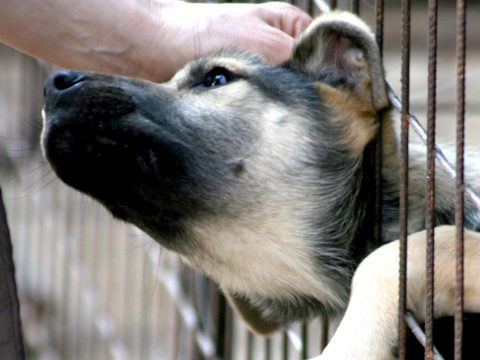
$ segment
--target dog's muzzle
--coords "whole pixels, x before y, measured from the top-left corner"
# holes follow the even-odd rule
[[[47,80],[44,87],[45,105],[45,112],[51,115],[49,119],[63,120],[71,122],[73,120],[80,122],[94,122],[97,120],[109,120],[115,118],[119,118],[134,111],[136,107],[131,94],[124,90],[121,85],[120,80],[116,83],[112,83],[111,77],[96,74],[84,73],[71,70],[62,70],[53,73]]]

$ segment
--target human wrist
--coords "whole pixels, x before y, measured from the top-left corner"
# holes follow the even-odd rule
[[[184,64],[185,55],[183,54],[180,37],[184,36],[174,18],[178,14],[187,11],[190,4],[183,1],[175,0],[153,0],[145,4],[138,6],[133,6],[128,12],[128,18],[125,23],[135,25],[127,30],[126,37],[132,45],[126,53],[122,54],[122,60],[128,68],[125,69],[124,74],[132,76],[142,77],[154,81],[164,81],[171,77],[180,66]]]

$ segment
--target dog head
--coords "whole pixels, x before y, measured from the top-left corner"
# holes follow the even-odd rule
[[[45,155],[60,178],[69,185],[97,199],[116,217],[137,225],[163,245],[177,252],[191,265],[203,271],[218,282],[236,308],[257,331],[268,332],[285,322],[320,312],[335,312],[344,307],[348,298],[351,246],[363,214],[358,194],[362,176],[361,166],[365,147],[371,142],[376,132],[375,113],[388,105],[381,63],[372,33],[365,24],[349,13],[331,13],[317,19],[299,39],[288,62],[278,68],[268,65],[255,55],[229,50],[221,51],[188,64],[167,83],[157,84],[135,79],[69,71],[56,72],[47,80],[42,141]]]

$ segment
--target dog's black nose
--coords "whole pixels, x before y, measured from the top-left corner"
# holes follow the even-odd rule
[[[85,76],[83,73],[71,70],[63,70],[53,73],[52,84],[55,89],[60,91],[65,90],[71,87],[76,84],[85,81]]]
[[[67,90],[73,87],[73,86],[86,80],[86,77],[84,73],[72,70],[61,70],[57,71],[50,75],[45,84],[44,91],[46,96],[50,92],[62,92]]]

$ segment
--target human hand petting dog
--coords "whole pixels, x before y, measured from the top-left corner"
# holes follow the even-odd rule
[[[191,3],[176,1],[166,3],[161,0],[153,3],[152,12],[159,22],[165,22],[164,31],[158,32],[158,39],[166,51],[163,55],[169,57],[165,63],[170,68],[161,70],[169,75],[173,74],[179,67],[195,57],[205,55],[221,48],[230,47],[252,51],[261,55],[272,64],[278,64],[288,59],[292,51],[294,40],[311,22],[311,17],[295,7],[286,3],[274,2],[259,4],[219,4]],[[164,74],[157,74],[156,78],[160,77]]]
[[[83,1],[69,0],[53,0],[46,2],[27,0],[19,2],[0,0],[0,41],[29,54],[58,66],[85,70],[120,74],[157,81],[167,80],[182,66],[192,59],[223,47],[233,47],[250,50],[261,55],[272,64],[277,64],[287,59],[290,55],[294,40],[311,22],[311,17],[295,7],[285,3],[241,4],[221,4],[191,3],[173,0],[87,0]]]

